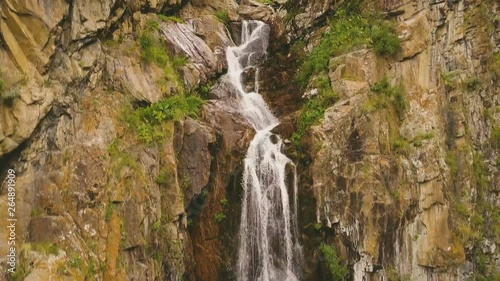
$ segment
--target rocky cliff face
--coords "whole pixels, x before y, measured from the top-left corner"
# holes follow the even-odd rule
[[[289,139],[297,128],[296,118],[303,112],[304,94],[319,91],[313,82],[304,87],[292,82],[304,58],[320,42],[321,34],[328,30],[326,20],[347,3],[327,0],[303,1],[228,1],[121,1],[26,1],[6,0],[0,3],[0,173],[4,179],[8,168],[16,170],[18,273],[4,278],[18,280],[233,280],[240,213],[242,160],[254,133],[250,126],[220,98],[228,91],[216,79],[226,71],[224,48],[238,42],[240,19],[257,19],[270,23],[272,30],[268,61],[261,71],[261,90],[283,123],[277,130]],[[393,55],[379,57],[367,44],[329,58],[326,73],[328,87],[339,96],[302,138],[300,153],[289,145],[288,152],[300,166],[300,232],[305,255],[303,280],[326,280],[333,278],[319,245],[332,245],[349,271],[349,280],[491,280],[498,278],[499,204],[499,130],[500,28],[496,1],[374,1],[365,10],[383,12],[386,20],[392,20],[403,47]],[[166,118],[156,125],[139,113],[150,105],[191,93],[208,98],[196,115]],[[402,110],[391,99],[383,106],[377,87],[385,80],[385,90],[399,88],[407,104]],[[6,183],[2,183],[0,208],[7,211]],[[0,236],[7,237],[6,220],[0,222]],[[9,246],[0,242],[0,256],[5,257]],[[6,273],[6,262],[1,262],[0,269]]]
[[[311,128],[306,139],[307,153],[302,180],[304,197],[310,197],[316,210],[310,211],[310,205],[303,205],[304,228],[312,229],[304,244],[314,249],[321,242],[331,243],[351,266],[350,278],[358,280],[493,280],[498,277],[499,260],[498,255],[498,197],[499,178],[498,167],[498,99],[499,87],[496,69],[499,34],[498,19],[493,16],[500,6],[492,1],[433,1],[426,3],[415,1],[385,1],[379,4],[389,17],[396,21],[396,30],[402,42],[402,49],[392,57],[377,57],[372,50],[362,48],[330,59],[327,74],[332,88],[339,96],[339,102],[327,109],[320,124]],[[401,112],[394,106],[371,107],[379,94],[374,89],[385,76],[390,84],[402,87],[408,105]],[[313,261],[309,280],[316,280]]]

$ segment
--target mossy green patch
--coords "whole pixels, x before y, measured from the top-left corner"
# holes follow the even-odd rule
[[[341,263],[341,262],[334,247],[324,243],[322,243],[319,248],[321,254],[324,259],[326,265],[331,275],[333,281],[339,281],[346,280],[349,272],[347,267]]]
[[[223,10],[219,10],[215,12],[215,16],[223,23],[227,25],[230,21],[229,15],[227,11]]]

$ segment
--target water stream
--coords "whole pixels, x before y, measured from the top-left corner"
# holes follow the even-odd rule
[[[241,222],[239,232],[239,241],[237,275],[239,281],[289,281],[298,280],[299,262],[301,255],[301,249],[297,239],[297,184],[295,167],[292,161],[281,152],[282,141],[279,136],[270,131],[279,124],[278,119],[274,116],[260,94],[258,84],[258,66],[266,57],[266,52],[268,45],[270,26],[258,21],[244,21],[242,25],[241,42],[239,46],[226,48],[226,56],[228,63],[227,81],[234,90],[233,105],[257,131],[249,147],[245,159],[243,181],[244,196],[242,203]]]

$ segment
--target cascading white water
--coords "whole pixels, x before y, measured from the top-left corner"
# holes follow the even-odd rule
[[[239,234],[239,245],[237,271],[238,281],[287,281],[298,280],[299,262],[301,255],[301,250],[297,237],[297,183],[294,163],[280,151],[282,143],[281,138],[270,131],[280,123],[269,109],[262,97],[258,92],[258,65],[265,57],[268,44],[270,26],[258,21],[244,21],[242,25],[241,44],[236,47],[228,47],[226,51],[228,70],[226,81],[236,92],[231,103],[248,121],[256,129],[256,134],[249,147],[246,155],[243,182],[244,193]],[[243,76],[251,70],[255,71],[253,91],[246,93]],[[287,165],[291,168],[290,172],[294,173],[289,182],[290,190],[287,186]],[[293,195],[290,199],[289,190]]]

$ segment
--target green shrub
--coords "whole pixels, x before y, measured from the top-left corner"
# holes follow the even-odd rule
[[[228,205],[228,200],[225,198],[224,198],[220,200],[220,203],[223,208],[226,208]]]
[[[292,140],[298,149],[300,147],[300,143],[302,138],[309,128],[311,126],[315,124],[323,118],[325,110],[334,103],[338,100],[338,96],[334,92],[330,90],[323,91],[319,91],[318,97],[314,97],[310,99],[302,106],[302,110],[298,119],[297,124],[297,130],[292,136]]]
[[[409,155],[413,147],[412,146],[407,140],[403,138],[396,139],[393,143],[392,147],[395,153],[405,155]]]
[[[161,141],[165,136],[163,128],[161,125],[163,121],[171,120],[178,121],[187,116],[195,118],[197,117],[202,105],[206,102],[199,97],[192,95],[188,96],[180,95],[174,95],[152,104],[147,107],[134,110],[130,109],[127,109],[122,112],[122,119],[127,125],[131,129],[136,131],[138,140],[144,143],[155,143]]]
[[[397,53],[401,48],[401,44],[400,40],[393,29],[388,26],[383,24],[379,24],[372,27],[370,35],[374,50],[376,54],[380,56],[389,55],[393,55]]]
[[[157,177],[155,178],[155,182],[160,185],[166,185],[172,177],[171,172],[167,169],[162,169],[159,173]]]
[[[345,280],[348,275],[348,268],[344,265],[342,265],[334,247],[331,246],[324,243],[322,243],[319,248],[322,255],[325,260],[326,265],[331,274],[334,281],[341,281]]]
[[[158,15],[159,18],[164,22],[169,22],[169,21],[177,23],[184,23],[184,20],[176,16],[172,16]]]
[[[371,88],[372,92],[376,93],[376,95],[371,97],[370,99],[366,101],[361,110],[365,113],[369,113],[381,109],[386,108],[391,105],[393,106],[397,114],[400,119],[403,117],[404,113],[408,107],[408,103],[405,96],[404,89],[401,85],[397,86],[392,86],[389,82],[386,76],[380,81],[376,82]]]
[[[174,58],[173,62],[168,54],[167,48],[165,43],[158,34],[159,24],[157,21],[149,20],[143,32],[141,32],[137,38],[141,53],[141,59],[147,63],[153,63],[163,69],[166,80],[175,82],[179,92],[182,91],[182,84],[177,72],[178,67],[187,60],[184,58]]]
[[[468,91],[472,91],[479,90],[481,86],[481,82],[479,78],[476,76],[474,76],[465,81],[465,84]]]
[[[221,10],[219,10],[215,12],[215,16],[223,23],[227,25],[230,21],[230,19],[227,11]]]
[[[310,77],[314,74],[327,70],[330,58],[347,52],[357,47],[368,43],[369,24],[368,20],[359,15],[355,15],[347,14],[345,10],[338,10],[329,24],[330,28],[329,32],[324,33],[318,46],[313,49],[307,56],[300,68],[295,80],[304,87],[308,84]]]
[[[214,220],[218,223],[220,223],[226,219],[226,214],[224,212],[220,212],[214,215]]]
[[[258,2],[269,5],[273,5],[274,3],[274,1],[272,0],[257,0],[257,2]]]
[[[330,28],[328,32],[324,33],[318,46],[313,49],[307,56],[300,68],[295,80],[304,87],[307,85],[312,75],[326,71],[328,68],[330,58],[353,50],[363,45],[367,45],[372,44],[374,50],[377,55],[390,55],[394,54],[401,48],[399,39],[392,28],[384,21],[378,19],[371,15],[358,14],[357,9],[353,9],[347,8],[337,10],[329,24]]]
[[[451,89],[457,88],[456,87],[457,78],[455,72],[443,72],[441,75],[441,77],[445,85],[446,86]]]
[[[187,116],[193,117],[197,117],[198,114],[201,107],[204,103],[202,99],[196,96],[188,96],[176,95],[167,98],[155,103],[151,104],[149,107],[143,108],[140,111],[142,117],[149,123],[154,124],[158,124],[163,121],[168,120],[173,120],[177,121]]]

